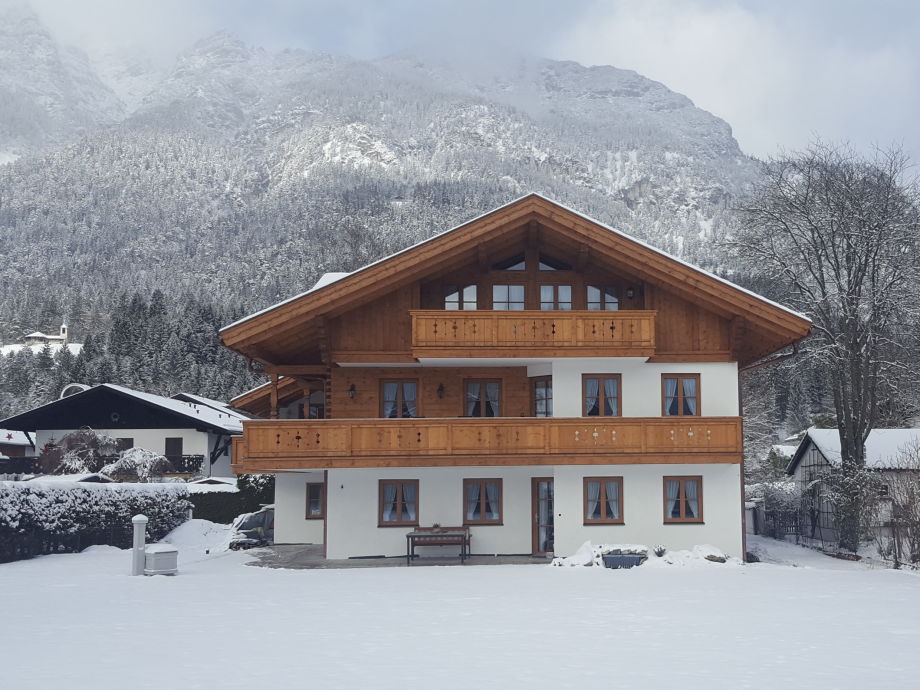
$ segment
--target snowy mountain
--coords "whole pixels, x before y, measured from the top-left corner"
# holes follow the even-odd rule
[[[538,191],[673,252],[713,266],[719,260],[711,245],[729,218],[726,208],[756,173],[754,163],[741,152],[728,125],[662,85],[627,70],[517,57],[472,65],[403,55],[368,61],[298,51],[266,52],[224,33],[205,38],[178,56],[170,70],[160,70],[139,54],[93,55],[94,64],[57,43],[28,9],[0,13],[0,152],[23,157],[0,168],[0,285],[0,342],[18,339],[22,329],[49,328],[66,316],[81,336],[79,314],[93,313],[103,325],[117,293],[160,288],[174,296],[189,295],[229,308],[255,309],[299,291],[327,270],[347,270],[450,227],[530,191]]]

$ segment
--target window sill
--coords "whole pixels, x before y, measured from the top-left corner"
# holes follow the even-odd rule
[[[378,523],[378,528],[399,527],[418,527],[420,523],[416,522],[392,522]]]
[[[583,523],[584,526],[591,526],[614,525],[625,525],[625,520],[621,519],[619,520],[590,520],[592,521],[585,520]]]
[[[503,526],[503,521],[464,521],[462,526]]]
[[[325,515],[309,515],[305,517],[305,519],[310,520],[321,520],[325,519]]]
[[[698,525],[705,524],[703,520],[665,520],[662,524],[669,525],[676,525],[685,524]]]

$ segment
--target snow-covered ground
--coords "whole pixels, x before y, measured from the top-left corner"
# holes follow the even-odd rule
[[[757,537],[748,545],[775,564],[718,564],[691,558],[677,560],[675,565],[615,571],[592,567],[561,568],[536,565],[422,567],[336,570],[279,570],[246,566],[247,553],[219,551],[228,536],[225,528],[195,520],[170,536],[181,551],[178,577],[128,577],[129,552],[97,546],[81,554],[46,557],[0,566],[0,673],[3,688],[242,688],[379,688],[384,687],[501,688],[672,687],[742,688],[761,687],[853,688],[915,687],[920,673],[920,580],[917,574],[870,568]]]

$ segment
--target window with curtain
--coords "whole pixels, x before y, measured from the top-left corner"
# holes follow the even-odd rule
[[[567,311],[572,309],[572,287],[569,285],[540,285],[540,310],[565,310]]]
[[[533,378],[533,404],[535,417],[553,417],[553,404],[552,379],[550,376]]]
[[[493,285],[493,293],[492,306],[493,310],[525,310],[525,290],[524,285],[509,285]]]
[[[583,416],[621,416],[622,412],[621,395],[621,377],[617,374],[584,374],[583,379]]]
[[[454,285],[447,285],[445,288],[444,309],[449,310],[477,310],[477,285],[471,285],[462,286]]]
[[[698,476],[680,477],[663,477],[664,489],[664,523],[703,523],[703,508],[702,477]]]
[[[464,415],[468,417],[501,417],[501,382],[497,380],[466,380],[465,385],[465,402]]]
[[[381,417],[386,418],[413,418],[418,416],[417,401],[418,381],[381,381]]]
[[[618,310],[619,306],[618,290],[612,286],[589,286],[586,287],[586,305],[588,310]]]
[[[502,479],[463,479],[464,510],[464,524],[493,525],[502,525]]]
[[[663,416],[700,416],[700,374],[664,374],[662,378],[663,402]]]
[[[419,484],[418,480],[379,480],[379,526],[393,526],[418,525],[418,514]]]
[[[320,519],[325,517],[325,507],[324,502],[325,492],[323,483],[306,483],[306,519]]]
[[[622,493],[623,477],[585,477],[584,482],[584,524],[623,524]]]

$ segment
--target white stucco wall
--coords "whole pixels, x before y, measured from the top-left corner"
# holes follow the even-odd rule
[[[742,557],[742,508],[739,464],[662,464],[655,465],[577,466],[557,466],[554,471],[555,485],[555,551],[557,555],[571,555],[585,540],[594,543],[637,543],[649,546],[660,544],[670,549],[686,549],[698,544],[713,544],[732,556]],[[583,479],[587,476],[623,476],[623,525],[583,525]],[[687,476],[698,475],[703,477],[703,524],[664,524],[663,476]]]
[[[321,544],[323,540],[323,519],[306,519],[306,484],[311,483],[321,483],[325,480],[323,470],[283,473],[275,475],[275,543]]]
[[[582,417],[582,375],[589,373],[612,373],[621,375],[623,408],[622,417],[662,417],[662,392],[661,375],[669,373],[696,373],[700,375],[700,387],[702,396],[701,411],[702,416],[738,416],[738,374],[736,362],[700,363],[648,363],[642,358],[609,358],[605,359],[561,358],[552,362],[554,417]]]
[[[145,448],[154,452],[165,453],[165,438],[170,437],[183,437],[183,455],[203,455],[207,458],[209,453],[207,433],[189,429],[95,429],[96,432],[116,438],[133,438],[135,447]],[[75,430],[65,430],[57,429],[55,430],[41,430],[36,432],[36,447],[40,449],[53,438],[58,441],[65,435]]]
[[[742,556],[742,534],[740,466],[736,464],[664,464],[646,465],[523,467],[382,468],[329,470],[327,494],[327,557],[332,559],[376,555],[397,556],[405,554],[405,535],[409,527],[378,527],[379,479],[419,479],[419,525],[460,525],[463,521],[462,479],[497,477],[503,478],[503,526],[471,526],[473,554],[530,554],[532,535],[531,477],[553,476],[555,481],[555,554],[571,555],[583,542],[662,544],[673,550],[705,543],[716,545],[732,556]],[[623,476],[624,525],[583,525],[583,481],[584,476]],[[663,476],[702,475],[704,524],[664,524]],[[305,479],[298,473],[278,475],[276,487],[278,541],[303,542],[310,527],[304,525]],[[297,528],[286,526],[288,515]],[[430,550],[443,554],[448,548]]]

